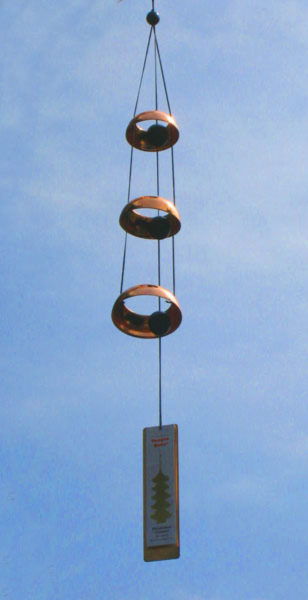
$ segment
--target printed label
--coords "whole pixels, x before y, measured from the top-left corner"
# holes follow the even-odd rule
[[[145,471],[145,521],[146,547],[164,546],[177,543],[176,489],[175,472],[175,425],[166,425],[161,428],[157,427],[145,428],[145,445],[144,449]]]

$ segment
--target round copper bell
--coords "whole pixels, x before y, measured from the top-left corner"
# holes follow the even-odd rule
[[[175,205],[171,202],[159,196],[144,196],[135,199],[127,204],[122,210],[119,221],[121,226],[126,232],[138,237],[149,239],[163,239],[175,235],[181,229],[181,223],[179,214]],[[142,215],[137,209],[152,209],[162,211],[166,213],[164,216],[147,217]]]
[[[168,290],[161,286],[149,284],[141,284],[130,288],[122,293],[118,298],[115,303],[112,310],[112,318],[113,322],[122,332],[135,337],[144,338],[156,338],[171,334],[179,327],[182,317],[180,306],[175,296]],[[160,298],[170,304],[169,308],[165,311],[159,311],[155,312],[151,315],[142,315],[128,309],[125,303],[125,299],[144,295],[148,295]]]
[[[179,140],[179,130],[175,120],[172,116],[162,111],[154,110],[141,113],[133,118],[129,124],[126,131],[126,137],[129,144],[136,148],[144,151],[153,152],[161,151],[171,147]],[[156,121],[147,131],[137,124],[145,121]],[[158,121],[165,123],[165,125],[158,124]]]

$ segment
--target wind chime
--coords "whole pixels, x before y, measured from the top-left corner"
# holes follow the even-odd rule
[[[179,214],[175,205],[174,146],[179,137],[179,131],[171,110],[156,32],[156,27],[160,19],[152,0],[152,10],[145,16],[150,28],[133,117],[126,130],[126,138],[131,147],[127,204],[122,210],[119,221],[125,232],[125,237],[120,288],[120,294],[113,306],[112,313],[112,321],[120,331],[131,336],[149,339],[158,339],[159,388],[159,426],[144,428],[143,434],[144,561],[152,561],[179,558],[179,499],[178,476],[178,425],[162,425],[162,387],[161,382],[162,338],[174,332],[180,325],[182,316],[179,303],[175,296],[175,255],[174,236],[180,230],[181,224]],[[141,238],[147,242],[156,240],[157,248],[158,284],[139,284],[123,291],[128,234]],[[130,199],[134,149],[142,152],[153,153],[155,157],[156,185],[156,196],[144,195],[134,199]],[[155,109],[137,114],[137,109],[151,42],[154,47],[154,75]],[[173,290],[171,291],[161,285],[161,246],[167,238],[171,238],[172,248],[172,274]],[[171,157],[171,165],[172,201],[160,195],[160,153],[170,149]],[[157,310],[151,314],[140,314],[128,308],[127,301],[138,296],[151,296],[157,299]],[[158,110],[158,76],[160,72],[169,113]],[[162,303],[168,303],[167,310],[162,310]],[[153,213],[153,216],[145,216],[144,212]]]

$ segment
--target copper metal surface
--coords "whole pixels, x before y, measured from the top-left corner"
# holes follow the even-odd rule
[[[148,225],[152,220],[152,218],[144,216],[136,209],[153,209],[163,211],[168,215],[164,218],[168,219],[170,230],[166,237],[174,236],[180,230],[181,224],[180,217],[176,207],[173,203],[159,196],[144,196],[135,199],[127,204],[122,211],[119,221],[121,226],[126,232],[138,237],[149,239],[157,239],[151,236]]]
[[[126,138],[130,145],[138,149],[149,152],[155,152],[167,149],[174,145],[179,140],[179,130],[175,120],[172,116],[162,111],[154,110],[141,113],[133,118],[129,124],[126,131]],[[167,124],[168,137],[166,143],[161,146],[155,146],[149,143],[147,136],[147,131],[137,124],[144,121],[161,121]]]
[[[132,297],[147,295],[158,297],[165,301],[169,304],[169,308],[165,311],[170,320],[170,329],[163,335],[168,335],[175,331],[180,325],[182,318],[181,308],[175,296],[168,290],[161,286],[149,284],[141,284],[130,288],[125,291],[119,296],[114,305],[112,311],[112,318],[114,325],[124,333],[135,337],[146,338],[157,338],[158,336],[152,332],[149,326],[149,319],[151,315],[142,315],[128,309],[125,304],[125,300]]]

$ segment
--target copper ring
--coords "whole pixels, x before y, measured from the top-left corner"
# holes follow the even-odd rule
[[[112,320],[115,326],[123,332],[134,337],[145,338],[155,338],[159,337],[149,328],[149,319],[151,315],[142,315],[132,311],[125,306],[125,300],[132,297],[147,295],[158,297],[167,301],[170,305],[168,309],[164,311],[169,318],[170,322],[170,329],[163,335],[168,335],[175,331],[180,325],[182,318],[181,308],[175,296],[168,290],[161,286],[149,284],[140,284],[132,287],[125,291],[119,296],[114,304],[112,311]]]
[[[167,222],[167,229],[169,227],[169,232],[162,237],[170,237],[178,233],[181,227],[180,217],[177,209],[172,202],[159,196],[143,196],[135,199],[127,204],[122,211],[119,220],[121,226],[126,232],[138,237],[149,239],[159,239],[151,234],[149,225],[153,222],[153,218],[144,216],[139,213],[137,209],[153,209],[166,212],[167,214],[163,217]]]
[[[173,146],[179,140],[179,130],[175,120],[172,116],[162,111],[154,110],[141,113],[133,118],[129,124],[126,131],[126,138],[130,145],[141,150],[151,152],[155,152],[167,149]],[[167,124],[167,133],[168,135],[165,143],[159,146],[151,144],[147,138],[147,132],[137,124],[144,121],[162,121]]]

